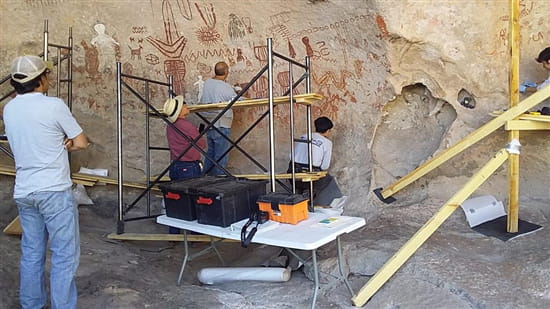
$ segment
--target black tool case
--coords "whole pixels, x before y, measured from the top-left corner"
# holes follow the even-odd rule
[[[163,194],[166,211],[166,215],[169,217],[192,221],[197,219],[195,201],[198,195],[198,190],[209,185],[220,182],[228,182],[228,177],[223,177],[205,176],[203,177],[191,178],[176,180],[168,183],[158,184]],[[230,178],[229,180],[235,179],[234,178]]]
[[[198,223],[226,227],[233,223],[249,217],[252,212],[258,209],[256,202],[258,197],[265,194],[267,181],[261,180],[234,179],[226,181],[213,183],[198,190],[195,202]]]

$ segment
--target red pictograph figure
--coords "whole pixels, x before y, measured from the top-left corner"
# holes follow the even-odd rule
[[[314,53],[313,48],[311,46],[310,42],[309,37],[305,36],[302,39],[302,41],[306,49],[306,55],[309,57],[313,57]]]
[[[166,76],[172,75],[173,77],[174,92],[178,94],[184,94],[184,80],[186,71],[185,61],[179,59],[181,56],[187,42],[187,39],[179,34],[173,12],[170,0],[163,0],[162,7],[162,12],[165,34],[164,40],[154,38],[150,36],[146,38],[146,40],[168,58],[164,62],[164,68]]]
[[[215,28],[217,20],[214,10],[213,4],[210,3],[209,5],[205,4],[201,10],[201,8],[198,3],[195,3],[195,6],[199,14],[205,25],[205,26],[198,28],[195,32],[200,43],[206,46],[210,46],[215,44],[221,41],[221,36]]]
[[[289,54],[291,58],[295,59],[296,57],[296,52],[291,42],[290,43],[290,39],[288,39],[288,44]]]
[[[389,36],[389,31],[388,33],[387,27],[385,21],[381,15],[377,15],[376,18],[376,22],[381,33],[381,38],[385,38]]]
[[[290,88],[289,89],[290,76],[289,71],[282,71],[277,74],[277,81],[279,84],[281,88],[281,95],[285,94]],[[294,87],[293,92],[294,94],[298,94],[298,89]]]
[[[267,77],[263,76],[261,76],[251,87],[252,91],[255,93],[255,97],[258,98],[263,98],[267,97],[268,89],[268,81]]]
[[[267,62],[267,46],[265,45],[261,45],[263,46],[254,46],[254,52],[255,58],[259,60],[261,65],[265,65]]]

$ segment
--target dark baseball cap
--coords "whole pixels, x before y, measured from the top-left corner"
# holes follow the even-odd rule
[[[535,60],[540,63],[550,61],[550,47],[546,47],[543,51],[542,50],[536,59]]]

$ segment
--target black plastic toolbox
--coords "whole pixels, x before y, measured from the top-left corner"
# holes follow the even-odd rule
[[[258,209],[256,202],[258,197],[265,194],[267,181],[261,180],[234,179],[228,181],[212,183],[207,186],[203,186],[198,190],[198,194],[195,203],[198,223],[226,227],[233,223],[249,217],[252,212]]]
[[[197,220],[195,200],[197,199],[198,189],[205,187],[218,182],[227,182],[229,177],[223,177],[205,176],[203,177],[191,178],[176,180],[168,183],[158,184],[163,194],[166,211],[166,216],[190,221]]]

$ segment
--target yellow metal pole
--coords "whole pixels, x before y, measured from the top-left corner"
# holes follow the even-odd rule
[[[509,89],[510,98],[509,107],[511,108],[517,106],[519,101],[519,93],[518,89],[519,83],[519,61],[520,57],[519,46],[520,42],[519,11],[519,0],[510,0],[509,48],[510,56]],[[518,229],[519,205],[518,207],[519,193],[519,154],[510,154],[508,164],[508,184],[509,188],[508,201],[507,232],[516,233]],[[519,130],[511,130],[509,133],[509,141],[516,140],[519,142]]]
[[[416,251],[460,205],[468,197],[499,167],[505,162],[508,157],[508,153],[505,149],[501,149],[494,157],[473,176],[470,179],[454,196],[450,198],[444,206],[405,243],[394,256],[391,257],[383,266],[352,299],[354,306],[363,306]]]

